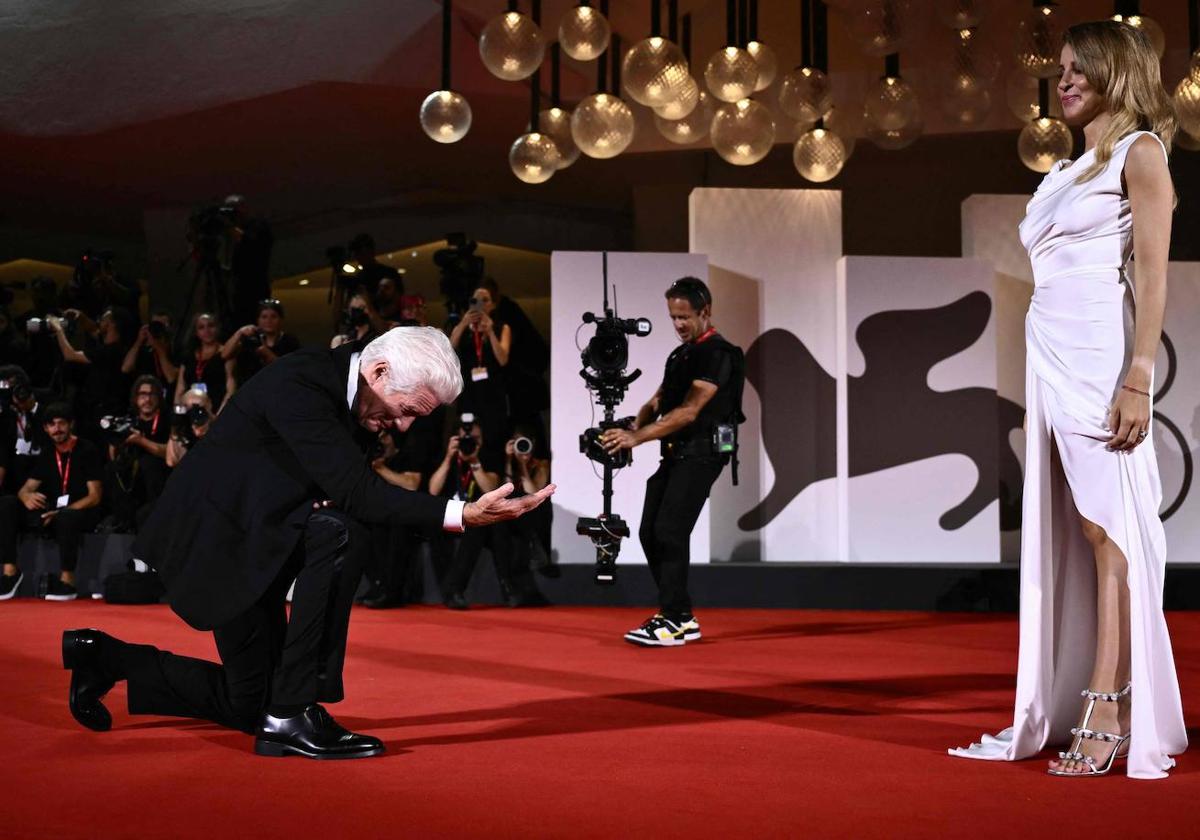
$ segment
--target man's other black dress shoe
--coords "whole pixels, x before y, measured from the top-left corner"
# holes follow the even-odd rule
[[[362,758],[382,754],[386,748],[378,738],[353,733],[340,726],[322,706],[314,703],[297,715],[281,719],[265,713],[256,731],[255,754],[275,757],[299,755],[315,759],[341,759]]]
[[[101,665],[101,647],[110,644],[113,640],[107,634],[91,629],[64,630],[62,641],[63,667],[72,672],[69,690],[69,707],[73,717],[82,725],[97,732],[108,731],[112,724],[112,717],[102,702],[102,698],[114,685],[115,680]]]

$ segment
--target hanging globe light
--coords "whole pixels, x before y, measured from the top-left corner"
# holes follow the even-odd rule
[[[509,157],[510,168],[519,180],[531,184],[538,184],[549,180],[558,169],[561,159],[557,146],[551,138],[538,132],[523,134],[510,146]]]
[[[1073,147],[1073,139],[1067,124],[1059,119],[1048,117],[1038,117],[1025,126],[1018,137],[1018,153],[1024,165],[1035,172],[1048,173],[1056,161],[1069,157]]]
[[[844,146],[847,162],[854,152],[857,138],[864,134],[864,117],[862,109],[842,107],[834,105],[823,117],[824,127],[831,132],[837,134]]]
[[[785,75],[781,83],[778,100],[780,108],[785,115],[797,121],[813,122],[828,111],[832,104],[832,87],[829,77],[818,69],[807,67],[800,67]]]
[[[965,128],[980,125],[986,118],[990,112],[992,104],[992,97],[990,91],[983,89],[975,89],[965,92],[952,88],[945,92],[941,100],[941,109],[946,119],[958,127]]]
[[[793,162],[798,172],[807,180],[822,183],[830,180],[840,173],[847,159],[845,146],[836,133],[824,128],[815,128],[802,135],[796,143],[793,150]]]
[[[903,78],[888,76],[879,80],[868,90],[864,103],[864,107],[868,125],[872,125],[883,131],[898,131],[915,119],[919,112],[919,103],[914,89]]]
[[[494,75],[506,81],[518,81],[529,77],[542,64],[545,48],[545,40],[539,26],[529,17],[518,12],[511,11],[494,18],[486,24],[479,38],[480,55],[486,68]]]
[[[700,100],[701,92],[695,79],[689,76],[687,83],[676,99],[666,105],[654,109],[655,114],[665,120],[679,120],[689,115],[694,109]]]
[[[1062,15],[1054,5],[1041,5],[1033,8],[1018,25],[1015,55],[1016,65],[1026,73],[1037,78],[1049,78],[1057,76],[1063,35]]]
[[[756,88],[759,72],[757,63],[747,50],[732,46],[727,46],[713,54],[708,63],[705,72],[705,81],[708,89],[719,101],[731,103],[736,103],[752,94]]]
[[[938,0],[937,12],[940,21],[950,28],[958,30],[976,27],[981,23],[985,15],[986,8],[982,0]]]
[[[580,156],[580,151],[573,138],[571,131],[571,112],[559,107],[553,107],[541,111],[539,115],[539,127],[540,133],[549,137],[555,144],[560,155],[558,169],[565,169],[574,163]]]
[[[1142,31],[1147,37],[1158,58],[1162,59],[1165,52],[1165,35],[1160,25],[1153,20],[1142,15],[1131,15],[1125,16],[1118,14],[1113,14],[1111,19],[1119,22],[1123,22],[1133,28]]]
[[[1198,84],[1200,84],[1200,48],[1192,54],[1189,64],[1189,77]]]
[[[1022,121],[1027,123],[1039,116],[1039,106],[1038,79],[1017,68],[1009,74],[1006,84],[1006,96],[1008,105],[1013,114]],[[1048,116],[1062,118],[1061,100],[1052,94],[1049,99],[1050,110]]]
[[[469,131],[472,120],[471,108],[466,98],[456,92],[445,90],[440,90],[429,94],[423,102],[420,108],[419,118],[422,128],[431,139],[441,143],[453,143],[463,138]]]
[[[970,29],[962,29],[954,32],[949,63],[939,68],[942,111],[950,121],[960,127],[968,127],[980,124],[990,111],[992,102],[990,88],[999,70],[999,56],[982,44],[974,31]]]
[[[866,0],[849,11],[851,33],[864,53],[874,56],[883,56],[898,52],[912,40],[920,22],[913,0]]]
[[[634,115],[628,105],[616,96],[606,93],[597,93],[586,98],[576,107],[571,116],[571,131],[573,139],[582,153],[594,158],[605,159],[615,157],[625,150],[632,141],[635,127]]]
[[[742,166],[751,165],[760,161],[770,152],[775,140],[775,123],[769,109],[752,99],[744,99],[738,102],[722,105],[715,114],[711,128],[712,143],[718,154],[729,163]]]
[[[654,119],[657,129],[664,138],[675,144],[685,145],[697,142],[708,134],[715,115],[716,105],[714,98],[704,91],[698,90],[698,96],[694,107],[690,113],[681,119],[675,120],[666,119],[656,111]]]
[[[593,7],[580,5],[572,8],[562,18],[559,28],[559,41],[562,51],[577,61],[591,61],[603,54],[607,49],[611,32],[609,23],[603,14]]]
[[[679,46],[667,39],[654,35],[637,43],[625,54],[622,65],[622,77],[625,90],[634,101],[652,108],[664,106],[675,100],[683,91],[690,79],[688,63]]]
[[[766,89],[773,83],[778,71],[778,59],[774,50],[760,41],[752,40],[746,45],[746,50],[755,60],[758,71],[758,76],[755,87],[755,93]]]
[[[1200,136],[1200,86],[1190,75],[1184,77],[1177,86],[1174,92],[1173,99],[1180,128],[1191,135]]]
[[[866,121],[866,135],[869,140],[880,149],[889,150],[899,150],[907,147],[917,140],[923,132],[923,122],[919,110],[914,119],[902,127],[894,129],[885,129]]]

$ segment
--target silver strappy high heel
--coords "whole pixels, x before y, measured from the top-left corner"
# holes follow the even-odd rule
[[[1081,776],[1101,776],[1110,772],[1117,758],[1124,758],[1128,751],[1129,733],[1123,736],[1091,729],[1089,723],[1097,701],[1118,702],[1120,698],[1129,694],[1131,690],[1131,684],[1127,684],[1121,691],[1108,693],[1085,689],[1080,694],[1088,700],[1081,726],[1072,728],[1071,733],[1074,737],[1070,750],[1057,753],[1061,761],[1075,761],[1084,763],[1088,769],[1081,772],[1070,772],[1053,769],[1046,770],[1051,775],[1068,777]],[[1114,743],[1114,747],[1104,764],[1098,764],[1095,758],[1082,753],[1080,749],[1084,740],[1094,740]]]

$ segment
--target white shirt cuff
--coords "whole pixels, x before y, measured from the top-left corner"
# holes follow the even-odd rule
[[[462,532],[466,529],[463,523],[463,516],[465,503],[461,501],[452,499],[447,502],[442,530],[450,532]]]

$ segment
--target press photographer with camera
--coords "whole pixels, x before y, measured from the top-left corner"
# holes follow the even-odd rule
[[[46,321],[54,334],[67,369],[64,373],[64,379],[76,381],[82,379],[77,398],[82,424],[80,431],[84,437],[95,438],[99,417],[120,414],[124,409],[129,380],[122,371],[122,365],[135,328],[132,316],[125,310],[115,307],[104,310],[98,322],[93,322],[83,313],[76,310],[67,310],[63,318],[48,316]],[[66,334],[71,325],[75,325],[75,332],[85,337],[84,350],[76,350]]]
[[[556,576],[559,570],[553,565],[550,540],[553,509],[543,506],[520,520],[509,523],[511,542],[511,559],[509,565],[509,575],[514,587],[514,600],[512,606],[540,606],[549,603],[538,589],[531,573],[537,556],[537,569],[547,576]],[[505,479],[513,483],[516,488],[514,495],[535,494],[550,483],[550,460],[548,456],[543,457],[541,443],[536,430],[530,425],[518,424],[505,448]],[[535,546],[540,547],[541,555],[536,555]]]
[[[194,319],[174,392],[174,403],[179,404],[182,400],[185,392],[198,387],[203,387],[215,409],[218,414],[236,391],[235,359],[224,359],[222,344],[219,339],[220,324],[216,316],[210,313],[199,313]]]
[[[78,438],[73,432],[73,413],[67,403],[56,403],[45,407],[43,428],[52,445],[44,449],[38,457],[31,473],[16,496],[0,496],[0,560],[3,564],[3,575],[0,579],[0,600],[11,599],[23,578],[17,566],[17,539],[22,532],[44,530],[53,534],[60,552],[60,575],[47,579],[45,599],[56,601],[75,600],[75,571],[83,533],[92,530],[99,521],[102,495],[103,462],[99,450],[88,441]]]
[[[504,483],[501,475],[502,464],[494,454],[496,450],[485,448],[486,435],[470,413],[462,414],[460,426],[449,438],[443,459],[429,479],[429,494],[471,503]],[[439,537],[438,551],[452,554],[442,585],[444,602],[448,608],[463,610],[469,608],[464,593],[481,551],[486,547],[491,549],[502,591],[507,594],[508,589],[506,564],[511,552],[506,528],[491,525],[463,532],[450,552],[453,542],[448,535]]]
[[[116,255],[110,251],[95,252],[89,248],[81,256],[75,268],[72,278],[63,289],[59,297],[59,304],[64,311],[75,310],[87,316],[89,320],[97,319],[107,309],[117,307],[135,315],[140,309],[141,290],[136,281],[127,281],[119,276],[116,270]]]
[[[238,385],[243,385],[256,373],[286,355],[300,348],[298,339],[284,331],[284,309],[282,303],[274,298],[259,301],[254,323],[244,326],[235,332],[224,345],[221,352],[224,360],[235,360],[235,374]]]
[[[176,467],[190,451],[192,447],[208,433],[213,417],[212,402],[207,392],[198,388],[192,388],[185,392],[175,406],[166,453],[166,465],[170,468]]]
[[[3,494],[14,494],[20,489],[29,475],[37,458],[43,449],[51,445],[43,427],[40,408],[45,395],[37,392],[33,387],[25,371],[16,365],[0,366],[0,454],[0,470],[4,471],[0,484]]]
[[[630,428],[607,429],[599,436],[604,449],[612,455],[654,440],[660,441],[661,463],[647,483],[639,537],[660,595],[660,612],[624,635],[625,641],[644,646],[679,646],[701,638],[700,626],[693,613],[687,585],[690,556],[689,538],[714,483],[736,450],[736,428],[741,419],[740,404],[744,370],[741,350],[723,338],[712,324],[712,297],[707,285],[695,277],[684,277],[674,282],[665,293],[670,320],[682,344],[669,355],[662,383],[649,402],[642,406]]]
[[[233,279],[232,307],[235,323],[249,321],[255,312],[257,302],[270,297],[269,265],[274,242],[272,230],[266,219],[252,214],[245,196],[235,194],[225,197],[222,207],[229,224],[229,237],[232,245],[229,262],[229,269]]]
[[[371,296],[364,291],[360,291],[351,296],[342,317],[342,332],[334,337],[330,343],[331,350],[346,344],[354,344],[360,347],[365,345],[382,333],[375,328],[377,322],[384,327],[383,332],[391,326],[389,322],[380,321],[378,312],[371,302]]]
[[[173,387],[178,377],[179,367],[176,363],[171,350],[171,314],[165,311],[157,311],[151,317],[150,321],[139,328],[136,340],[126,354],[121,367],[122,373],[127,376],[153,375],[166,385]]]
[[[106,468],[106,491],[112,516],[112,529],[119,532],[132,532],[148,513],[151,506],[161,494],[170,472],[166,462],[167,444],[170,433],[170,419],[162,409],[164,386],[155,376],[145,374],[136,380],[131,390],[131,415],[120,417],[107,416],[101,419],[100,426],[107,439],[109,462]]]
[[[499,443],[508,437],[509,411],[505,370],[512,346],[512,329],[494,317],[498,294],[494,292],[494,285],[485,279],[469,298],[469,308],[450,333],[450,340],[460,359],[465,390],[460,401],[461,409],[474,415],[476,424],[482,428],[484,439],[498,455],[501,450]]]

